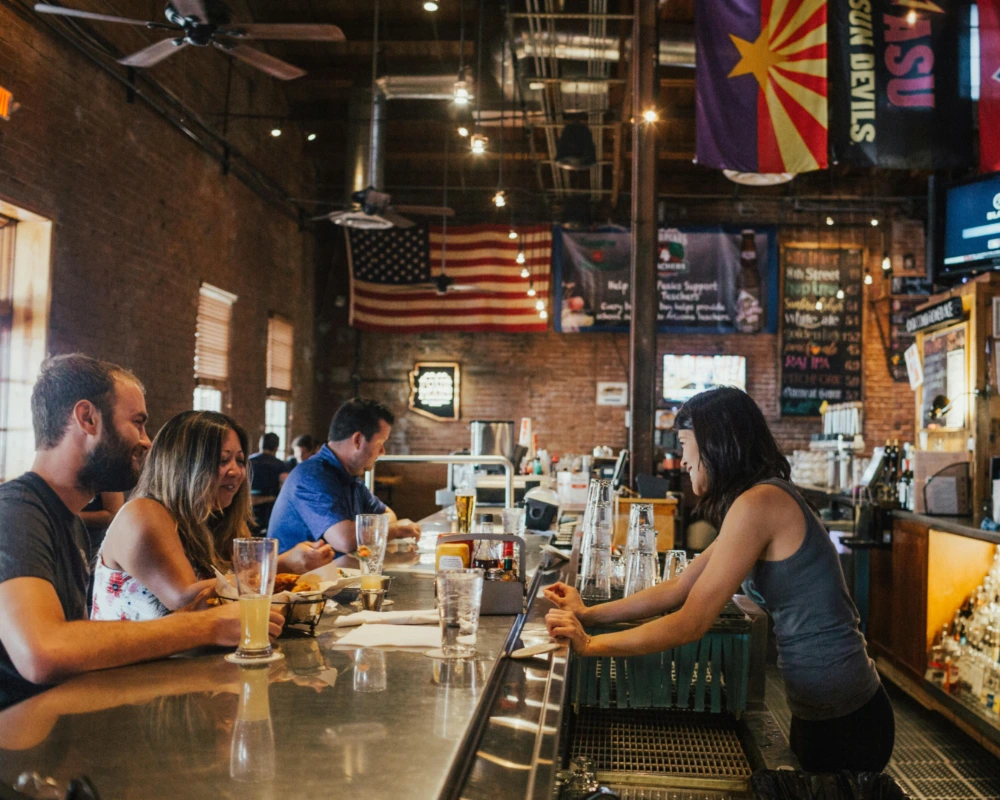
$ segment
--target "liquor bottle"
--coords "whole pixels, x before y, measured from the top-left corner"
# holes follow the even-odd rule
[[[758,267],[754,230],[742,230],[742,239],[740,247],[740,269],[738,279],[738,289],[736,301],[734,326],[739,333],[755,333],[760,331],[762,322],[761,283]]]

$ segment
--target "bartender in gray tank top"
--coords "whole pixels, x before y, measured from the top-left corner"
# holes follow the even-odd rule
[[[546,616],[550,635],[570,640],[575,652],[590,656],[629,655],[657,652],[701,639],[733,594],[742,590],[772,617],[779,664],[792,714],[790,745],[805,771],[882,771],[891,756],[894,740],[894,714],[858,627],[859,616],[849,595],[835,549],[822,523],[788,481],[789,467],[754,400],[736,388],[719,388],[696,395],[679,410],[675,422],[683,450],[682,467],[688,471],[702,516],[719,529],[719,536],[680,576],[622,600],[587,608],[575,589],[559,582],[544,592],[557,607]],[[590,637],[583,628],[657,616],[656,620],[624,631]]]

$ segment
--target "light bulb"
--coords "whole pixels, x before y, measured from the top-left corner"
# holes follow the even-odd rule
[[[523,279],[527,279],[530,275],[529,270],[525,267],[521,269],[520,276]]]
[[[915,24],[917,20],[917,16],[916,11],[912,10],[907,14],[906,19],[907,23],[911,26]]]
[[[526,263],[526,258],[523,250],[518,252],[516,259],[516,263],[522,265]],[[526,277],[528,276],[523,276]]]
[[[470,144],[472,153],[476,155],[480,155],[485,153],[488,137],[481,134],[475,134],[471,136]]]
[[[817,311],[822,311],[823,309],[823,303],[821,299],[818,299],[816,302],[815,307]]]
[[[506,201],[504,192],[502,190],[498,190],[494,196],[493,201],[494,205],[498,208],[502,208],[506,205]]]
[[[539,314],[540,319],[545,320],[548,318],[547,310],[541,310]]]
[[[533,286],[530,286],[528,290],[527,291],[527,295],[528,297],[532,297],[536,296],[537,292]]]
[[[275,138],[282,136],[282,130],[278,127],[274,127],[270,132],[271,136]]]
[[[891,260],[888,254],[884,254],[884,256],[882,260],[881,265],[882,270],[888,272],[891,268]]]
[[[307,135],[307,140],[311,142],[311,141],[315,141],[317,137],[317,134],[313,133],[311,133]]]
[[[838,288],[838,290],[836,294],[837,299],[842,301],[845,297],[845,293],[843,289],[842,288]]]
[[[834,223],[834,219],[830,216],[829,215],[826,219],[826,223],[828,226],[832,226],[836,223]]]
[[[459,136],[464,137],[469,137],[469,132],[468,128],[464,126],[460,126],[457,130]]]
[[[646,123],[652,123],[657,121],[658,117],[656,110],[652,109],[648,109],[643,112],[643,118]]]
[[[467,105],[470,99],[470,94],[466,80],[457,80],[454,84],[453,90],[454,102],[458,105]]]
[[[433,0],[428,0],[422,4],[424,9],[429,12],[433,12],[437,11],[439,7],[438,3]]]
[[[878,219],[873,217],[870,222],[870,223],[872,227],[876,227],[880,224]]]
[[[545,310],[545,304],[544,300],[540,299],[536,302],[536,310],[541,311]]]
[[[512,240],[516,240],[518,237],[518,233],[513,229],[511,229],[508,234],[508,238]]]
[[[872,285],[873,283],[873,279],[870,273],[866,272],[864,279],[864,284],[867,285]]]

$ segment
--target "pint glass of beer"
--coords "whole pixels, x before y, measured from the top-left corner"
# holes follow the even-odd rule
[[[233,543],[233,567],[238,590],[242,631],[241,642],[236,652],[238,658],[267,658],[273,654],[268,634],[270,607],[277,566],[278,540],[273,538],[236,538]]]
[[[467,489],[463,488],[457,492],[455,498],[456,514],[458,529],[458,533],[463,533],[467,534],[471,531],[472,523],[476,502],[476,494],[475,489]]]

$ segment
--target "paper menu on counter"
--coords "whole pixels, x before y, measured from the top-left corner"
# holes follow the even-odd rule
[[[365,624],[353,629],[336,641],[336,645],[359,647],[404,647],[437,648],[441,646],[441,628],[427,625],[403,625]]]

